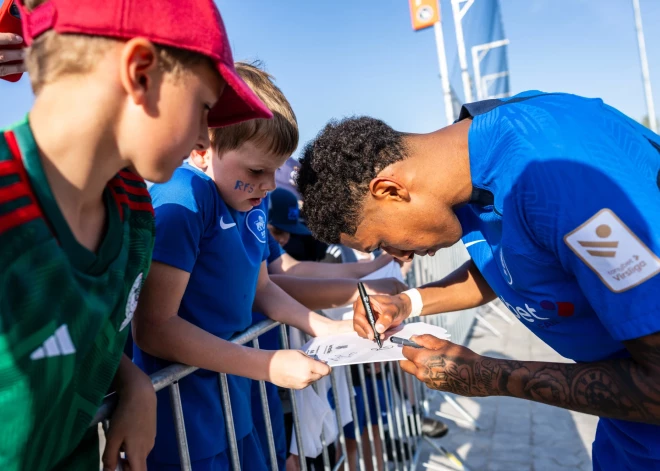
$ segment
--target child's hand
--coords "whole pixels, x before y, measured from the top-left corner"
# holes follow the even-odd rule
[[[104,471],[109,470],[114,471],[120,458],[119,451],[124,451],[126,455],[126,460],[122,460],[123,469],[133,471],[147,471],[146,459],[154,444],[156,432],[156,395],[150,380],[143,372],[138,373],[118,391],[118,403],[117,408],[111,418],[109,430],[106,435],[106,444],[102,459]]]
[[[327,364],[313,359],[302,352],[297,350],[282,350],[274,352],[269,368],[269,381],[278,386],[286,388],[297,389],[302,389],[324,376],[328,375],[331,370]]]

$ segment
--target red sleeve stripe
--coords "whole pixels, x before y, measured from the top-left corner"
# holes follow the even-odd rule
[[[13,228],[26,223],[30,221],[41,217],[41,212],[38,206],[33,204],[19,208],[4,214],[0,219],[0,234]]]
[[[127,190],[127,188],[133,188],[122,182],[120,178],[115,178],[111,183],[110,188],[113,194],[114,198],[118,205],[125,204],[129,209],[137,211],[147,211],[154,215],[153,205],[149,202],[138,202],[131,200],[127,194],[118,190]],[[146,196],[149,196],[148,191],[145,188]],[[123,209],[120,205],[122,216],[123,220]],[[137,187],[136,190],[140,190]]]
[[[120,176],[128,180],[135,181],[143,183],[145,183],[143,178],[142,178],[138,175],[130,171],[126,170],[121,170],[119,173]]]
[[[0,161],[0,176],[5,176],[14,174],[19,173],[19,167],[14,160],[9,160],[5,161]]]
[[[14,133],[10,131],[5,131],[5,138],[10,151],[14,159],[20,179],[27,184],[29,184],[29,180],[23,164],[22,155],[14,134]]]
[[[31,192],[28,186],[24,182],[20,181],[4,187],[0,187],[0,202],[7,202],[23,197],[27,196],[31,198]]]
[[[142,203],[134,202],[129,200],[129,201],[128,205],[131,210],[142,211],[151,212],[152,216],[155,215],[153,207],[151,203],[145,203],[147,202]]]
[[[150,197],[149,191],[145,188],[134,187],[126,184],[119,179],[118,179],[113,182],[119,182],[114,184],[115,188],[121,188],[127,193],[138,196]]]
[[[112,186],[109,187],[109,188],[113,196],[113,198],[116,204],[122,221],[124,220],[124,213],[122,203],[126,203],[126,195],[117,193],[116,189]]]
[[[0,162],[0,175],[9,175],[13,173],[19,175],[20,181],[0,189],[0,202],[8,202],[26,196],[30,198],[30,203],[24,206],[8,212],[0,216],[0,233],[21,225],[38,218],[42,218],[47,222],[43,216],[41,209],[36,202],[36,199],[32,193],[29,181],[24,167],[20,150],[14,134],[10,131],[5,131],[4,136],[11,154],[14,160]]]

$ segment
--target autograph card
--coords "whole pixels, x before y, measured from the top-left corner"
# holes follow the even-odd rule
[[[360,337],[354,332],[336,335],[314,338],[302,347],[303,352],[310,356],[326,363],[331,367],[364,363],[402,360],[404,357],[402,353],[402,346],[392,343],[388,338],[395,336],[407,339],[414,335],[429,334],[441,339],[450,340],[446,329],[421,322],[417,322],[403,325],[388,331],[381,338],[383,348],[379,348],[375,341],[371,341]]]

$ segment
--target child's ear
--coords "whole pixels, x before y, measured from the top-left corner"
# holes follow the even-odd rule
[[[205,172],[209,165],[211,151],[209,148],[204,150],[192,150],[191,158],[195,166],[201,170]]]

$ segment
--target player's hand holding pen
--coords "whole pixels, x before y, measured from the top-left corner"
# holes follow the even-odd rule
[[[410,298],[402,294],[393,296],[383,295],[374,295],[368,296],[375,322],[375,331],[382,334],[389,329],[397,326],[403,322],[409,315],[411,311]],[[367,338],[373,340],[375,339],[374,331],[368,319],[367,314],[361,299],[358,299],[353,306],[354,312],[353,323],[353,327],[360,337]]]

